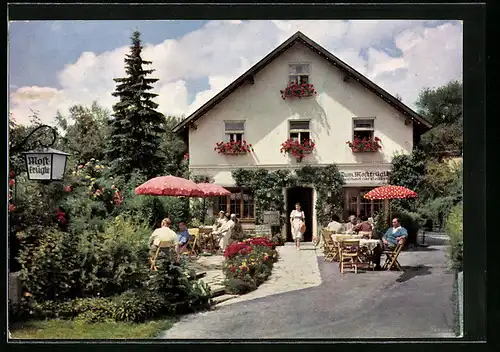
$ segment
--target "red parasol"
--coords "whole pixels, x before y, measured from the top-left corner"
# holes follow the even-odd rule
[[[418,196],[416,192],[402,186],[385,185],[385,186],[377,187],[365,194],[363,198],[373,200],[392,199],[413,198]]]
[[[221,186],[215,184],[209,183],[198,183],[197,185],[204,193],[204,197],[209,197],[224,196],[231,195],[231,192],[227,190]]]
[[[135,189],[135,193],[139,195],[169,196],[192,197],[204,197],[205,193],[192,181],[186,179],[173,176],[161,176],[149,180]]]
[[[418,196],[416,192],[402,186],[387,185],[385,186],[381,186],[373,189],[367,193],[363,196],[365,199],[376,200],[386,200],[386,205],[389,209],[389,216],[388,221],[391,217],[391,210],[388,201],[391,199],[399,199],[414,198]]]

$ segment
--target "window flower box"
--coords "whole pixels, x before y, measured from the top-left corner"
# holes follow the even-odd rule
[[[229,155],[243,155],[248,153],[253,152],[252,144],[248,144],[245,140],[241,141],[217,142],[213,150],[216,151],[220,154]]]
[[[290,83],[284,90],[280,90],[281,96],[281,97],[284,101],[287,98],[294,98],[309,97],[317,94],[316,90],[312,84],[302,83],[304,84],[299,84],[294,82],[290,82]]]
[[[315,144],[311,139],[305,139],[301,141],[294,139],[288,139],[281,144],[280,153],[286,153],[290,154],[295,157],[296,157],[297,161],[301,161],[305,155],[310,154],[314,150]]]
[[[371,152],[376,152],[382,148],[381,144],[380,146],[381,139],[377,137],[373,137],[375,138],[356,138],[352,141],[353,142],[349,141],[346,142],[354,153]]]

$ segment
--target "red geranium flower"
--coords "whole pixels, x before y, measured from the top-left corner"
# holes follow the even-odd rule
[[[68,193],[72,191],[72,190],[71,186],[68,185],[64,187],[64,191]]]
[[[9,187],[13,187],[15,184],[16,183],[14,179],[10,179],[12,180],[9,180]]]
[[[14,212],[16,210],[16,206],[13,204],[9,204],[9,212]]]

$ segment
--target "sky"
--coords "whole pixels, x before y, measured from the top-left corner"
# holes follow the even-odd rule
[[[131,33],[136,29],[140,31],[144,47],[143,59],[152,61],[151,68],[156,70],[150,77],[159,79],[153,90],[159,95],[155,100],[159,105],[158,110],[167,115],[188,116],[292,35],[299,30],[390,93],[400,95],[404,103],[413,108],[419,92],[426,87],[435,88],[454,80],[462,80],[462,23],[458,21],[378,20],[324,20],[194,21],[18,21],[9,23],[9,70],[10,112],[17,123],[28,124],[33,111],[37,111],[42,122],[52,124],[58,111],[67,116],[69,107],[78,104],[90,106],[94,100],[109,110],[117,100],[111,94],[116,86],[113,78],[125,76],[123,59],[129,50]]]

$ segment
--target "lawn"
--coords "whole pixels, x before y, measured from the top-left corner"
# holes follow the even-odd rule
[[[68,320],[57,320],[35,321],[13,324],[10,329],[11,337],[19,339],[128,339],[141,339],[154,338],[164,331],[170,328],[175,322],[174,318],[169,319],[155,320],[144,323],[127,323],[121,322],[95,323],[91,324]]]

